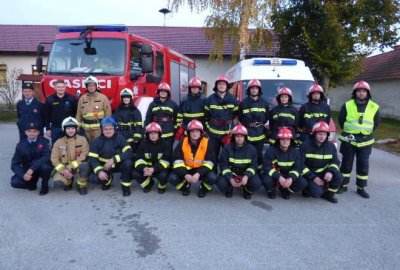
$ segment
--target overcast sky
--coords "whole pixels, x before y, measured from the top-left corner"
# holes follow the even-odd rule
[[[163,14],[159,13],[158,10],[167,6],[168,0],[98,0],[94,1],[84,0],[38,0],[17,0],[7,1],[7,4],[2,0],[0,20],[0,24],[44,24],[48,25],[91,24],[122,24],[136,26],[162,26],[164,22]],[[206,13],[200,14],[190,11],[186,5],[184,8],[179,9],[178,13],[171,13],[166,16],[166,26],[195,26],[199,27],[203,26]]]

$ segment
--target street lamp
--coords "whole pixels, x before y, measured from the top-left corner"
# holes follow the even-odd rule
[[[171,13],[171,12],[172,11],[167,8],[163,8],[158,11],[164,15],[164,28],[166,24],[166,14]]]

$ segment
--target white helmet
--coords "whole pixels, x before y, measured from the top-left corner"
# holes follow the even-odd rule
[[[62,122],[62,125],[61,125],[63,132],[68,127],[74,127],[78,128],[79,124],[77,120],[75,118],[71,117],[69,117],[65,118]]]
[[[120,95],[121,99],[123,96],[131,96],[129,97],[133,98],[133,94],[132,90],[128,88],[125,88],[121,90]]]
[[[87,77],[84,81],[84,84],[87,89],[89,83],[94,83],[96,84],[96,88],[99,89],[99,83],[96,77],[92,76]]]

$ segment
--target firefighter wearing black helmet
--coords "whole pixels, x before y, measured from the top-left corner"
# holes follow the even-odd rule
[[[372,150],[372,146],[375,142],[373,134],[380,122],[379,105],[371,100],[371,90],[369,84],[364,81],[359,81],[354,85],[352,93],[352,98],[343,105],[339,114],[339,123],[343,131],[339,138],[341,142],[340,151],[343,156],[340,170],[344,178],[342,186],[338,193],[347,191],[350,179],[354,159],[356,156],[356,177],[357,193],[364,198],[369,198],[369,194],[364,190],[367,186],[369,167],[369,157]]]
[[[266,100],[262,96],[262,90],[260,80],[254,79],[249,81],[246,91],[247,97],[240,103],[239,108],[238,118],[240,122],[247,128],[249,134],[247,137],[248,143],[252,144],[256,148],[257,152],[258,162],[258,169],[260,170],[262,166],[262,152],[264,144],[266,138],[265,131],[265,126],[268,120],[269,106]]]

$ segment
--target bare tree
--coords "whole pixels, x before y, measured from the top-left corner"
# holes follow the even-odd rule
[[[17,79],[23,71],[22,69],[18,68],[13,68],[12,70],[8,71],[7,72],[7,76],[6,80],[4,84],[0,84],[0,98],[4,101],[8,111],[14,111],[15,109],[15,102],[17,97],[20,92],[21,86],[21,81]]]

